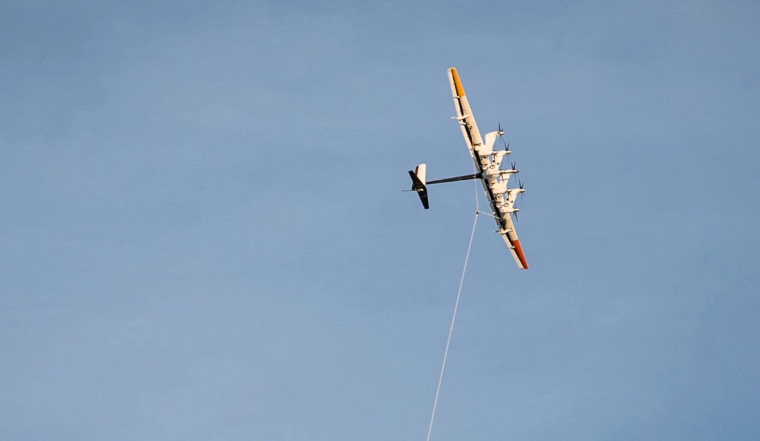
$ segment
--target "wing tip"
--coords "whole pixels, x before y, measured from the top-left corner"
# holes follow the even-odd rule
[[[512,242],[515,249],[516,255],[518,262],[518,267],[522,270],[526,270],[528,269],[528,265],[519,241],[520,240],[516,240]]]
[[[466,96],[458,75],[457,71],[455,67],[450,67],[448,70],[451,77],[455,92],[458,97]]]

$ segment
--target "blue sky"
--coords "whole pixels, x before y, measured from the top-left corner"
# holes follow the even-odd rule
[[[120,440],[424,440],[475,208],[472,182],[431,188],[431,210],[425,212],[409,188],[407,170],[425,161],[430,179],[468,173],[472,167],[454,115],[445,69],[457,66],[482,133],[503,125],[527,189],[517,227],[531,270],[519,272],[487,216],[479,219],[431,439],[613,440],[747,440],[760,435],[758,196],[760,125],[760,5],[751,1],[573,2],[408,2],[87,2],[0,2],[0,391],[0,435],[3,439]]]

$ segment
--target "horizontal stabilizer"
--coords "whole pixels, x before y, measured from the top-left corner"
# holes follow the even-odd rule
[[[409,174],[412,180],[412,186],[411,190],[416,191],[421,200],[422,204],[425,209],[429,209],[429,204],[428,200],[427,189],[425,181],[426,177],[426,164],[421,164],[416,167],[415,171],[409,170]]]

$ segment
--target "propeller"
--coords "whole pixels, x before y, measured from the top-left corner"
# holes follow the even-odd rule
[[[503,127],[502,127],[500,122],[498,122],[498,127],[499,137],[501,140],[502,144],[507,152],[508,150],[509,152],[509,144],[505,141],[503,137],[504,133]]]
[[[518,180],[518,186],[520,190],[524,190],[521,192],[520,191],[520,196],[521,200],[524,200],[524,192],[525,188],[524,187],[524,183],[520,180]]]

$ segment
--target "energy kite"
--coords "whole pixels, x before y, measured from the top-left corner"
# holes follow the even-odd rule
[[[488,132],[482,140],[456,69],[452,67],[447,70],[457,115],[453,118],[458,121],[470,154],[478,173],[430,181],[426,181],[426,164],[419,164],[414,171],[409,171],[412,182],[412,190],[416,191],[425,209],[429,209],[427,185],[465,180],[480,179],[498,228],[497,232],[502,236],[519,269],[527,269],[528,265],[518,238],[511,215],[515,215],[520,210],[514,207],[517,196],[525,191],[521,182],[516,188],[508,188],[509,177],[519,172],[514,161],[509,169],[501,169],[501,164],[505,156],[511,153],[507,144],[503,150],[493,150],[496,139],[504,134],[500,126],[497,131]]]

